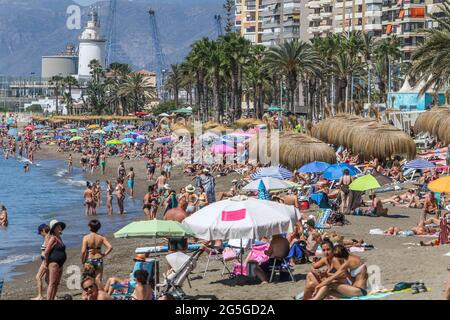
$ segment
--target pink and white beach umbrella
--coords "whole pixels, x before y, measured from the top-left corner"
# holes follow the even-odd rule
[[[236,150],[233,148],[225,144],[217,144],[212,147],[211,150],[214,154],[231,154],[236,153]]]

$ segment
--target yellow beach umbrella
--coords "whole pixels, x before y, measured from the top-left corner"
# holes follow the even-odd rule
[[[96,129],[100,127],[96,124],[91,124],[93,125],[89,125],[88,128],[91,129]]]
[[[72,137],[69,141],[70,142],[78,141],[83,139],[83,138],[79,136],[74,136],[76,137]]]
[[[434,192],[445,193],[450,193],[450,176],[446,176],[441,178],[440,178],[429,183],[428,185],[428,189]]]

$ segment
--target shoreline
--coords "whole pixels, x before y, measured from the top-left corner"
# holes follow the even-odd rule
[[[369,234],[369,230],[375,228],[386,229],[394,225],[404,229],[414,226],[422,210],[388,206],[390,216],[377,218],[354,216],[346,216],[351,224],[332,228],[347,238],[363,239],[368,243],[374,245],[374,250],[358,253],[372,270],[380,270],[379,279],[383,287],[390,289],[398,282],[407,282],[424,281],[430,292],[413,295],[409,293],[396,294],[383,298],[387,300],[420,300],[425,299],[442,300],[448,275],[447,266],[450,260],[445,254],[450,251],[450,246],[428,247],[417,246],[418,242],[428,238],[418,237],[373,236]],[[294,269],[295,282],[276,282],[263,286],[254,281],[250,280],[243,283],[241,278],[231,279],[221,276],[222,263],[211,261],[206,278],[202,278],[207,258],[203,255],[192,275],[192,290],[187,284],[183,287],[187,294],[200,298],[251,300],[256,299],[266,300],[277,299],[290,300],[303,290],[306,274],[309,270],[310,265],[296,265]],[[114,248],[110,256],[105,258],[105,266],[104,281],[111,276],[127,277],[132,269],[135,247],[154,245],[152,239],[114,239],[111,235],[107,235]],[[15,268],[14,272],[24,273],[14,277],[13,281],[5,283],[1,299],[26,300],[36,296],[35,277],[40,261],[36,261]],[[79,246],[67,249],[68,257],[58,295],[70,294],[76,299],[80,298],[81,290],[69,289],[65,281],[73,279],[73,274],[67,274],[67,267],[72,266],[80,267]],[[145,174],[145,161],[125,161],[126,168],[133,164],[137,175],[135,193],[136,199],[140,199],[145,193],[147,185]],[[56,152],[56,148],[43,146],[42,150],[36,156],[36,160],[50,160],[54,159],[65,160],[68,154]],[[113,158],[108,160],[106,175],[86,173],[87,181],[114,177],[119,160]],[[184,176],[179,168],[174,167],[172,179],[169,183],[177,190],[181,187],[191,183],[191,177]],[[236,174],[217,179],[217,192],[225,191]],[[159,257],[161,274],[166,270],[167,264],[163,254],[155,257]],[[79,155],[74,153],[74,166],[79,166]],[[392,193],[385,193],[383,197],[388,197]]]

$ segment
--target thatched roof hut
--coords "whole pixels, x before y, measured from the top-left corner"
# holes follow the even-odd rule
[[[307,135],[298,133],[286,133],[279,136],[279,160],[280,164],[292,170],[295,170],[307,163],[315,161],[322,161],[330,163],[336,163],[336,157],[334,149],[321,141]],[[265,164],[264,162],[270,161],[272,142],[269,135],[267,135],[267,139],[261,139],[259,143],[258,137],[256,136],[250,140],[250,155],[257,155],[257,160]],[[259,155],[260,150],[267,150],[267,161],[264,161]]]
[[[404,156],[409,159],[415,158],[416,152],[416,147],[414,141],[409,135],[398,129],[390,125],[379,122],[371,118],[364,118],[357,116],[346,114],[340,114],[332,118],[328,118],[320,122],[312,128],[311,134],[315,137],[330,144],[341,145],[351,149],[353,153],[357,153],[366,158],[373,156],[383,160],[398,155]]]
[[[420,114],[416,121],[414,125],[414,131],[417,133],[424,132],[428,132],[439,140],[447,144],[450,144],[450,106],[443,106],[441,107],[435,107],[425,112]]]

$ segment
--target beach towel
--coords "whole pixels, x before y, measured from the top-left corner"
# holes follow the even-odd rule
[[[391,295],[396,294],[408,292],[412,291],[411,290],[411,288],[407,288],[409,289],[406,289],[398,291],[389,290],[378,292],[369,293],[368,295],[364,296],[355,297],[349,298],[345,298],[339,300],[364,300],[379,299],[384,298]]]
[[[259,245],[254,245],[252,248],[249,259],[251,261],[255,261],[259,264],[261,264],[269,260],[269,258],[264,252],[266,249],[267,251],[270,246],[270,244],[263,244]]]

